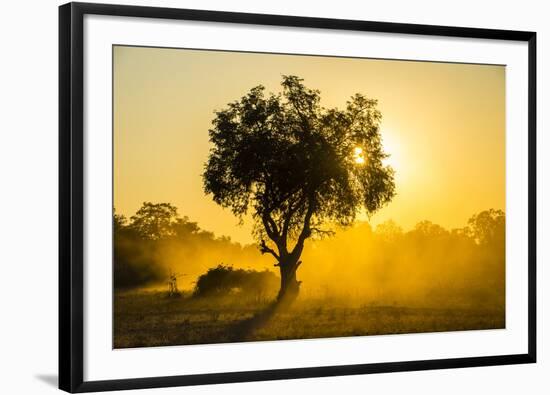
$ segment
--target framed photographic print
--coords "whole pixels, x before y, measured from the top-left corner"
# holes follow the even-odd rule
[[[527,363],[536,362],[535,183],[536,33],[528,32],[99,4],[69,3],[59,8],[60,212],[59,381],[61,390],[81,392]]]

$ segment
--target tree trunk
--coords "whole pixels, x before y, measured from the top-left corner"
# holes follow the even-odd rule
[[[281,286],[277,297],[277,301],[279,304],[284,303],[290,303],[296,299],[299,293],[299,288],[302,281],[297,281],[296,272],[298,267],[301,262],[296,259],[291,259],[280,263]]]

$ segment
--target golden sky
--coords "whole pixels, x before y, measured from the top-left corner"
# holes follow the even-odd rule
[[[359,93],[378,100],[382,117],[381,132],[386,151],[392,155],[389,161],[396,171],[396,198],[371,218],[373,225],[391,218],[407,230],[422,220],[429,220],[448,228],[463,227],[470,215],[489,208],[505,209],[505,67],[499,66],[287,55],[128,47],[117,46],[114,50],[114,204],[118,212],[130,216],[146,201],[171,203],[177,206],[181,215],[187,215],[204,229],[247,243],[252,241],[250,220],[241,227],[229,210],[222,209],[203,193],[201,176],[209,151],[208,131],[216,110],[241,97],[253,87],[262,83],[268,92],[279,92],[282,75],[299,75],[307,87],[321,90],[322,106],[343,108],[351,95]]]

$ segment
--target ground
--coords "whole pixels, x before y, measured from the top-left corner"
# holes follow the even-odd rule
[[[359,305],[347,307],[326,299],[298,299],[290,308],[272,311],[269,301],[237,296],[222,298],[193,298],[188,295],[169,297],[163,292],[116,292],[115,297],[114,348],[123,348],[250,341],[339,337],[372,335],[504,328],[505,320],[504,310],[477,307],[435,308],[396,306]]]

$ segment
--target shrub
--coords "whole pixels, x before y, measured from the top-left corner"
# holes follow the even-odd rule
[[[198,277],[194,292],[194,296],[221,296],[233,293],[260,298],[268,297],[276,294],[279,286],[279,278],[272,272],[268,270],[260,271],[240,269],[235,269],[231,266],[221,264],[216,267],[208,269],[208,271]]]

